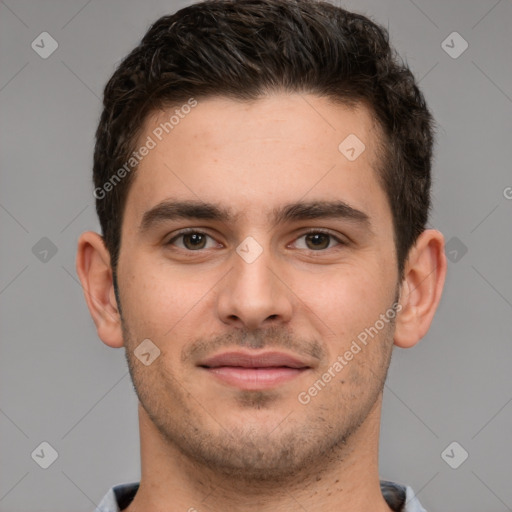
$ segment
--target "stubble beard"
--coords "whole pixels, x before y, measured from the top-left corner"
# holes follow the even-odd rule
[[[308,406],[298,405],[290,410],[281,409],[279,418],[271,426],[257,421],[230,426],[223,422],[223,418],[212,418],[208,411],[208,405],[191,396],[169,369],[164,367],[162,357],[157,358],[150,367],[143,366],[132,353],[137,344],[126,322],[121,319],[126,349],[125,354],[135,391],[144,410],[166,444],[173,450],[177,450],[190,465],[257,489],[257,485],[279,487],[287,483],[305,480],[312,475],[319,475],[344,459],[351,452],[350,439],[365,421],[381,396],[390,363],[394,322],[390,322],[378,339],[371,342],[381,344],[374,357],[379,359],[373,370],[369,364],[363,374],[359,368],[350,367],[352,381],[360,387],[348,392],[341,389],[340,400],[321,402],[322,396]],[[279,402],[279,393],[273,390],[265,391],[240,391],[232,407],[249,411],[272,410]],[[337,385],[333,382],[319,394],[335,393]],[[311,384],[321,376],[314,375]]]

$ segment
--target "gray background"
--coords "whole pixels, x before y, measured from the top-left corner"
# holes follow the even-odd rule
[[[139,480],[139,449],[136,401],[122,350],[109,349],[98,339],[75,272],[76,242],[82,230],[100,230],[95,216],[91,179],[93,137],[100,112],[102,88],[119,60],[135,45],[153,20],[190,3],[185,1],[57,0],[36,1],[0,0],[0,53],[1,155],[0,220],[2,230],[0,287],[1,323],[0,392],[0,511],[91,511],[112,484]],[[410,484],[429,512],[497,512],[512,510],[512,383],[510,366],[512,359],[512,198],[512,144],[511,1],[369,0],[344,2],[342,6],[369,15],[389,28],[392,42],[414,70],[439,125],[434,175],[434,209],[430,224],[444,233],[450,249],[447,281],[440,307],[429,334],[415,349],[395,351],[385,393],[381,440],[381,477]],[[42,469],[30,455],[45,440],[59,453],[49,469]],[[45,60],[30,46],[46,30],[60,46]],[[454,466],[461,462],[464,448],[470,456],[455,470],[440,455],[454,440],[459,443],[447,458]],[[470,46],[455,59],[444,50],[459,53],[463,40],[446,38],[456,30]]]

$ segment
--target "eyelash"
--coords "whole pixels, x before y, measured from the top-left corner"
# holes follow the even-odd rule
[[[295,241],[301,238],[311,234],[322,234],[328,236],[336,241],[340,246],[345,246],[349,244],[342,240],[328,231],[321,228],[311,228],[303,233],[295,239]],[[193,228],[189,228],[181,231],[168,241],[164,244],[167,246],[171,245],[178,239],[183,236],[190,234],[198,234],[207,236],[214,239],[211,235]],[[333,249],[338,246],[329,248],[316,250],[309,249],[305,249],[311,252],[324,252],[330,249]],[[201,252],[206,249],[199,249],[195,251],[193,250],[177,248],[188,252]]]

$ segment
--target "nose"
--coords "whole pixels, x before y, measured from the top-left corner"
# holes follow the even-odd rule
[[[233,254],[233,268],[221,282],[221,287],[217,299],[217,312],[221,321],[235,327],[242,327],[249,330],[261,329],[273,325],[288,323],[292,316],[292,293],[279,275],[279,271],[275,261],[273,261],[269,250],[264,250],[255,261],[248,262],[236,253]]]

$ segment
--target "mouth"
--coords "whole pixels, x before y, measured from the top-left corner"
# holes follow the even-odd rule
[[[311,368],[307,363],[293,356],[278,352],[268,352],[257,354],[250,354],[242,352],[227,352],[216,355],[201,362],[198,366],[208,372],[212,377],[225,384],[247,390],[259,390],[272,388],[296,378]]]

